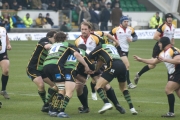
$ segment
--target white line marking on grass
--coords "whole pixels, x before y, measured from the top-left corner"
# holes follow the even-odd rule
[[[144,103],[158,104],[169,104],[167,103],[162,102],[158,102],[144,101],[139,101],[133,100],[133,102]],[[10,94],[14,95],[27,96],[32,96],[35,97],[40,95],[30,94],[26,94],[18,93],[20,94],[12,93],[7,93]],[[120,101],[127,102],[124,100],[118,100]],[[180,105],[180,104],[176,103],[175,105]],[[98,98],[99,101],[102,99]],[[78,98],[76,97],[71,97],[74,98]],[[90,99],[92,100],[92,98],[87,98]],[[117,98],[118,98],[118,97],[117,96]]]

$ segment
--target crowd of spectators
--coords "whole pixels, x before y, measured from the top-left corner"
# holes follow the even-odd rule
[[[82,21],[88,21],[92,22],[96,30],[97,29],[106,30],[108,29],[107,25],[109,21],[113,23],[117,18],[118,22],[122,14],[122,12],[120,8],[119,9],[120,4],[120,0],[0,0],[0,9],[5,10],[13,10],[17,11],[26,10],[52,10],[57,12],[59,10],[66,10],[75,11],[79,17],[77,23],[75,24],[79,25]],[[10,31],[10,29],[15,27],[18,28],[26,28],[33,27],[33,21],[31,17],[30,19],[30,14],[28,13],[22,18],[20,18],[17,14],[12,16],[6,13],[3,13],[0,18],[0,25],[4,25],[6,27],[7,31]],[[37,15],[37,19],[34,20],[36,24],[36,27],[45,28],[53,27],[55,25],[47,12],[46,17],[43,17],[41,13],[40,12],[38,17]],[[69,12],[64,12],[64,14],[68,17]],[[112,18],[111,19],[111,15],[115,15]],[[68,23],[64,22],[63,25],[67,24]]]

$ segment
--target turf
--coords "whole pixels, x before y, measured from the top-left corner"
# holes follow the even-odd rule
[[[159,120],[163,119],[160,116],[168,111],[167,97],[166,96],[164,90],[167,80],[167,72],[165,66],[161,63],[154,69],[143,75],[140,80],[136,89],[129,89],[130,93],[134,106],[139,114],[136,116],[131,115],[127,104],[122,94],[119,90],[116,78],[113,80],[111,84],[115,90],[117,96],[120,103],[126,110],[126,114],[120,114],[115,108],[106,112],[102,115],[97,112],[103,105],[103,103],[100,98],[96,101],[91,100],[90,88],[89,91],[89,99],[90,113],[86,114],[82,114],[78,113],[77,108],[81,105],[76,96],[76,92],[75,91],[73,97],[67,107],[66,111],[70,116],[69,120],[120,120],[118,119],[127,120]],[[53,118],[48,116],[47,114],[40,111],[42,104],[40,97],[38,96],[37,89],[36,85],[27,77],[26,72],[26,67],[29,59],[35,47],[37,41],[11,41],[12,46],[12,50],[8,52],[11,64],[10,65],[10,75],[7,90],[11,98],[9,101],[0,96],[0,100],[3,104],[2,108],[0,108],[0,120],[41,120],[58,119],[62,118]],[[134,61],[132,55],[138,55],[145,58],[151,58],[152,48],[156,42],[152,40],[140,40],[130,44],[129,60],[130,62],[130,77],[132,82],[135,75],[145,64]],[[179,119],[180,115],[180,100],[176,97],[175,109],[176,117],[173,119]],[[180,41],[176,39],[176,47],[180,47]],[[88,80],[87,85],[90,86],[90,80]]]

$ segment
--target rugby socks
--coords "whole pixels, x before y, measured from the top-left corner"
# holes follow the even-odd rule
[[[169,94],[168,96],[167,94],[169,106],[169,112],[175,113],[174,112],[174,107],[175,99],[174,94]]]
[[[129,71],[128,69],[126,75],[127,82],[128,86],[131,82],[129,76]]]
[[[134,107],[133,106],[130,95],[128,90],[124,90],[123,93],[124,97],[128,104],[130,109]]]
[[[82,95],[78,96],[78,98],[83,106],[83,108],[88,108],[87,98],[83,95],[85,94],[80,94]]]
[[[150,70],[149,66],[147,65],[145,66],[144,66],[138,74],[140,76],[149,70]]]
[[[57,99],[57,94],[55,94],[52,99],[52,101],[49,107],[49,111],[52,111],[55,105],[55,103]]]
[[[90,84],[91,86],[92,93],[95,93],[95,86],[97,85],[91,82]]]
[[[86,105],[84,106],[88,108],[88,89],[86,85],[84,85],[83,92],[84,98],[84,102],[85,102],[83,106]]]
[[[58,93],[59,94],[53,95],[57,97],[53,97],[53,98],[52,102],[53,106],[52,112],[58,112],[59,107],[60,109],[61,100],[65,99],[64,98],[64,96],[63,95]],[[50,107],[50,109],[51,109],[51,108]]]
[[[113,103],[115,107],[118,103],[119,105],[119,103],[116,96],[114,91],[112,87],[110,89],[106,91],[106,94],[109,99],[113,102]]]
[[[56,90],[52,88],[48,88],[48,94],[45,102],[47,103],[51,102],[53,97],[56,93],[57,91]]]
[[[39,94],[41,98],[44,103],[47,101],[45,101],[46,99],[46,91],[38,91],[38,95]]]
[[[104,92],[104,89],[103,88],[99,88],[97,91],[97,92],[102,100],[103,100],[104,103],[109,103],[109,102]]]
[[[69,102],[70,98],[67,96],[65,96],[64,100],[62,100],[60,108],[60,112],[64,112],[66,107]]]
[[[83,94],[87,99],[88,97],[88,89],[86,85],[84,85],[83,90]]]
[[[9,76],[6,76],[2,74],[1,80],[2,82],[2,89],[0,90],[5,91],[6,89],[6,88],[8,81]]]

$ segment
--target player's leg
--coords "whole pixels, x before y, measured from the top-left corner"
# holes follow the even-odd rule
[[[164,117],[174,117],[175,116],[174,111],[175,96],[174,96],[173,92],[179,88],[180,86],[177,82],[172,81],[168,81],[167,85],[166,83],[165,91],[168,99],[169,109],[168,113],[164,115],[161,116]]]
[[[104,104],[104,107],[103,105],[102,110],[101,108],[98,112],[101,114],[102,114],[107,111],[107,110],[112,109],[113,106],[112,105],[109,101],[107,97],[106,96],[105,92],[103,88],[109,83],[107,80],[102,77],[100,77],[97,81],[95,88],[96,89],[98,94],[99,94],[99,97],[103,100]]]
[[[91,96],[93,100],[97,100],[97,97],[95,89],[96,83],[95,79],[91,78],[90,86],[91,88]]]
[[[0,94],[3,95],[5,99],[10,99],[9,95],[7,94],[6,89],[9,77],[9,67],[10,63],[8,59],[8,58],[0,61],[0,66],[2,70],[2,74],[1,78],[2,86]]]
[[[113,88],[109,85],[111,84],[107,84],[104,89],[105,89],[107,97],[109,98],[107,99],[110,99],[116,108],[116,110],[117,110],[122,114],[126,113],[125,112],[124,108],[122,108],[122,107],[119,103],[117,99],[116,95]]]
[[[136,85],[133,85],[130,80],[129,65],[130,67],[129,59],[128,61],[127,55],[125,55],[123,56],[122,54],[121,58],[126,67],[127,72],[126,73],[126,78],[129,90],[130,89],[136,88]],[[124,54],[126,54],[125,52]]]
[[[58,115],[57,116],[61,118],[68,118],[69,116],[65,113],[65,109],[69,102],[72,96],[76,86],[75,79],[77,75],[76,71],[71,69],[66,69],[65,72],[65,93],[64,100],[62,100],[60,107],[60,111]]]
[[[140,71],[136,73],[134,80],[134,83],[137,85],[141,75],[142,75],[148,71],[155,68],[157,66],[153,65],[145,65]],[[152,59],[156,58],[158,56],[161,51],[158,45],[158,41],[154,46],[152,55]]]
[[[126,68],[124,64],[122,63],[124,62],[118,61],[117,60],[115,67],[113,67],[117,70],[115,76],[116,74],[119,84],[119,88],[122,93],[123,93],[124,97],[128,104],[131,112],[134,116],[135,114],[136,116],[137,112],[133,106],[129,92],[127,89],[126,84],[127,86],[126,81]]]
[[[55,83],[58,89],[58,92],[54,95],[53,95],[51,104],[49,110],[49,115],[53,117],[57,117],[60,107],[60,105],[62,101],[63,99],[64,101],[65,87],[65,83],[64,82],[60,82],[60,79],[58,83],[58,81],[55,81]],[[62,81],[64,81],[63,78]]]

